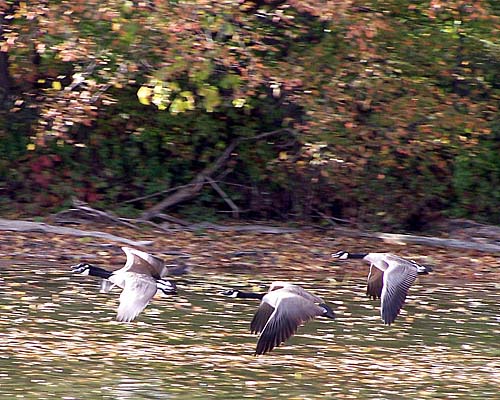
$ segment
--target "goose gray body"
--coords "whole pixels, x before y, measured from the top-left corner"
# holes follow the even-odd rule
[[[123,289],[120,298],[120,303],[118,309],[116,318],[118,321],[129,322],[135,319],[144,309],[157,292],[168,294],[175,293],[175,284],[163,278],[168,274],[168,268],[161,259],[139,250],[127,247],[121,247],[127,257],[125,265],[120,269],[113,272],[109,272],[100,268],[87,264],[82,264],[72,267],[74,272],[89,275],[99,276],[104,279],[101,285],[101,291],[105,292],[109,292],[113,286],[117,286]]]
[[[374,253],[352,254],[344,251],[340,251],[331,255],[335,258],[343,260],[350,259],[362,259],[370,263],[370,269],[367,281],[367,293],[370,298],[374,299],[381,298],[381,317],[384,323],[388,325],[393,323],[403,307],[409,289],[416,279],[418,274],[426,274],[432,270],[430,267],[423,266],[415,262],[390,253]]]
[[[265,354],[271,351],[276,347],[279,346],[295,334],[299,326],[309,321],[318,316],[324,316],[334,319],[334,312],[327,306],[321,298],[310,293],[301,287],[287,282],[273,282],[271,285],[267,294],[260,294],[248,293],[232,290],[224,292],[224,294],[232,297],[251,298],[260,298],[261,302],[251,322],[250,327],[252,333],[260,334],[256,348],[255,355]]]

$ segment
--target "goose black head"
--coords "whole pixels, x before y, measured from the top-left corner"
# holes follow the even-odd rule
[[[409,260],[416,266],[417,270],[417,273],[420,275],[424,275],[428,274],[433,271],[433,268],[429,266],[416,263],[414,260]]]
[[[231,289],[220,292],[220,294],[225,296],[235,298],[239,297],[240,291],[235,289]]]
[[[91,265],[87,263],[79,263],[79,264],[71,266],[71,272],[74,273],[84,275],[89,275],[90,271]]]
[[[343,250],[332,254],[331,257],[333,258],[337,258],[341,260],[344,260],[349,258],[350,254],[346,251],[343,251]]]
[[[177,289],[176,284],[172,281],[164,279],[158,279],[156,282],[157,288],[160,293],[167,295],[177,294]]]

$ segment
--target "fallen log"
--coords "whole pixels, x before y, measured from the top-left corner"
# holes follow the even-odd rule
[[[84,237],[93,237],[138,247],[143,246],[151,245],[153,241],[136,241],[129,239],[104,232],[82,230],[69,227],[56,226],[48,224],[36,222],[20,220],[12,220],[0,218],[0,230],[5,231],[28,232],[35,232]]]
[[[345,228],[335,228],[334,231],[343,235],[353,237],[361,237],[381,240],[385,242],[400,244],[416,244],[436,247],[455,248],[493,253],[500,253],[500,246],[492,243],[482,243],[475,241],[470,241],[448,238],[443,238],[422,236],[402,234],[396,234],[377,232],[368,232]]]
[[[194,231],[199,230],[213,230],[223,232],[245,232],[249,233],[270,234],[282,234],[297,233],[302,231],[306,229],[293,228],[262,225],[252,225],[254,224],[246,225],[223,225],[215,224],[207,222],[201,222],[203,223],[198,223],[187,226],[185,229]]]

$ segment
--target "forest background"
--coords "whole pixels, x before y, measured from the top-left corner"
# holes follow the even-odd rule
[[[376,228],[418,230],[439,217],[463,217],[496,224],[500,223],[500,62],[499,25],[500,3],[494,0],[405,2],[398,0],[376,1],[145,1],[0,1],[0,214],[11,217],[42,216],[68,207],[75,198],[119,215],[153,219],[165,211],[192,221],[232,218],[309,221],[335,218]]]

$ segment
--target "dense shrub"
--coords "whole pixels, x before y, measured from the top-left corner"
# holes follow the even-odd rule
[[[323,224],[325,215],[386,229],[420,229],[439,215],[456,215],[499,223],[499,126],[498,119],[500,59],[494,42],[498,21],[493,2],[422,2],[409,5],[398,0],[355,5],[351,2],[266,2],[124,2],[90,0],[84,4],[63,2],[11,2],[5,5],[0,44],[8,54],[8,64],[0,63],[0,87],[3,103],[0,118],[0,204],[2,213],[41,215],[66,207],[74,196],[97,207],[134,215],[152,206],[172,188],[188,184],[198,173],[215,161],[232,141],[286,128],[286,132],[257,141],[242,141],[222,168],[213,177],[247,218],[314,219]],[[207,184],[198,196],[169,210],[193,219],[230,216],[227,202]]]

